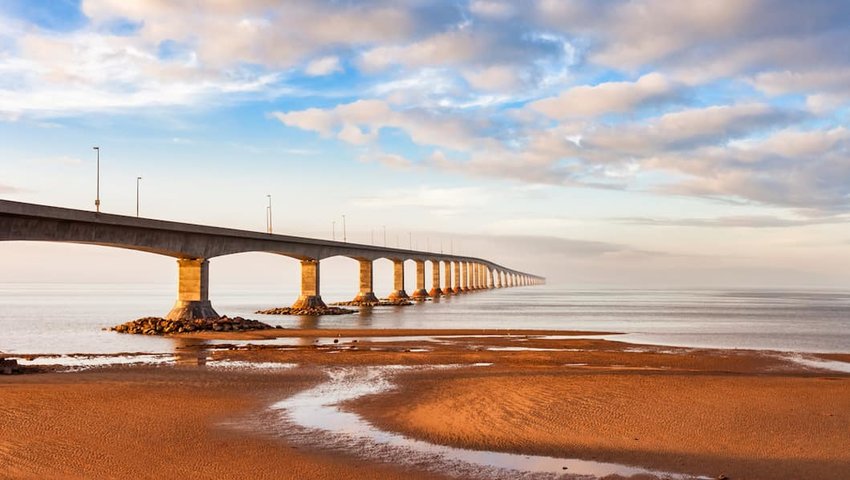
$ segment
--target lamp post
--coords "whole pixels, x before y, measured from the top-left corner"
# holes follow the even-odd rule
[[[336,220],[332,221],[332,240],[335,241],[335,221]]]
[[[267,195],[268,200],[267,213],[267,231],[269,234],[273,233],[273,222],[272,209],[272,205],[271,194]]]
[[[99,189],[100,183],[100,170],[99,166],[100,162],[99,160],[100,146],[95,146],[92,148],[96,151],[97,163],[97,169],[96,192],[96,201],[95,199],[96,212],[99,213],[100,211],[100,199],[99,195],[100,187]]]
[[[139,175],[136,180],[136,215],[137,219],[139,217],[140,203],[140,182],[143,178]]]
[[[343,242],[347,242],[346,225],[346,216],[344,215],[342,215],[343,225]]]

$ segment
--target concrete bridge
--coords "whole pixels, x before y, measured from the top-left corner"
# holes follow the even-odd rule
[[[508,268],[480,258],[384,247],[164,221],[9,201],[0,199],[0,241],[40,241],[91,244],[129,249],[176,257],[178,265],[178,298],[167,319],[184,319],[218,317],[209,300],[209,259],[225,255],[249,252],[266,252],[295,258],[301,261],[301,293],[292,308],[324,307],[320,292],[320,260],[336,256],[348,257],[359,261],[359,292],[354,300],[360,303],[376,302],[377,298],[373,290],[372,262],[383,257],[394,263],[393,291],[389,295],[390,300],[411,298],[416,300],[483,289],[542,284],[545,278]],[[416,289],[409,295],[405,292],[404,265],[405,260],[414,260],[416,267]],[[433,264],[431,290],[426,290],[425,265],[429,261]]]

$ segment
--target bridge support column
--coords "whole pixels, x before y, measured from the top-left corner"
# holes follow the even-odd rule
[[[178,265],[178,298],[173,307],[166,317],[170,320],[190,320],[202,318],[218,318],[219,316],[212,307],[209,298],[209,260],[200,258],[177,259]]]
[[[425,300],[428,296],[428,292],[425,288],[425,262],[422,260],[415,260],[416,270],[416,288],[411,297],[415,300]]]
[[[442,262],[432,260],[432,289],[427,293],[432,297],[438,297],[442,295],[442,291],[440,287],[440,263]]]
[[[393,301],[398,300],[404,300],[410,298],[404,289],[404,260],[393,260],[394,268],[394,290],[389,294],[388,298]]]
[[[325,308],[326,306],[322,300],[320,294],[320,272],[318,260],[309,259],[301,261],[301,271],[302,275],[301,282],[301,295],[291,307],[293,309]]]
[[[453,293],[457,294],[462,292],[461,279],[461,263],[456,261],[453,262],[453,270],[454,282]]]
[[[479,289],[478,280],[478,263],[470,263],[470,275],[469,288],[472,292]]]
[[[486,270],[487,278],[487,288],[491,289],[495,288],[495,283],[493,274],[493,270],[489,267],[488,266]]]
[[[461,271],[460,278],[460,291],[464,293],[469,292],[469,266],[468,262],[460,262]]]
[[[378,303],[379,301],[373,290],[373,261],[360,259],[359,261],[359,292],[353,301],[358,303],[362,303],[366,304],[371,303]]]
[[[454,293],[452,286],[452,263],[449,261],[443,261],[445,272],[443,294],[448,295]]]

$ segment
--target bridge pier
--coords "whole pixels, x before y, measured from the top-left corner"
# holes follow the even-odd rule
[[[178,263],[178,298],[171,311],[165,317],[170,320],[192,320],[202,318],[218,318],[219,316],[212,307],[209,298],[209,260],[201,258],[179,258]]]
[[[373,261],[367,260],[359,259],[359,292],[356,296],[353,301],[359,303],[378,303],[378,299],[373,290]]]
[[[463,294],[469,291],[469,282],[468,284],[469,276],[469,266],[467,262],[460,262],[461,271],[460,276],[460,290]]]
[[[445,271],[444,286],[442,291],[444,295],[450,295],[455,292],[452,287],[452,274],[451,265],[452,265],[450,261],[443,261]]]
[[[325,308],[326,306],[320,295],[320,274],[319,261],[313,259],[301,260],[301,294],[291,308],[298,310],[316,308]]]
[[[413,299],[422,301],[428,298],[428,292],[425,288],[425,262],[422,260],[415,260],[416,270],[416,288],[413,293],[412,296]]]
[[[440,261],[436,261],[432,260],[432,289],[427,294],[432,297],[438,297],[443,295],[442,291],[440,287]]]
[[[392,260],[394,265],[394,289],[388,296],[389,300],[405,300],[410,298],[404,289],[404,260]]]
[[[461,280],[461,266],[460,262],[454,261],[453,264],[454,286],[452,290],[454,294],[462,293]]]
[[[495,288],[495,284],[494,280],[493,271],[490,267],[487,267],[486,271],[487,279],[487,289],[491,289]]]

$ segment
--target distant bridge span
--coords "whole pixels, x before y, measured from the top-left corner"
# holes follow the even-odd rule
[[[336,256],[344,256],[357,260],[360,265],[360,289],[354,301],[366,303],[377,301],[373,288],[372,262],[385,257],[394,263],[394,286],[389,298],[394,299],[409,298],[404,289],[404,260],[413,260],[416,264],[416,290],[411,294],[414,300],[481,289],[542,284],[545,278],[505,267],[481,258],[256,232],[117,215],[4,200],[0,200],[0,241],[43,241],[100,245],[142,251],[178,258],[178,298],[167,318],[184,319],[217,317],[209,299],[209,259],[225,255],[250,252],[266,252],[300,259],[302,269],[301,294],[292,308],[324,307],[320,293],[319,260]],[[425,261],[433,263],[432,289],[425,289]],[[441,287],[441,262],[446,273]]]

